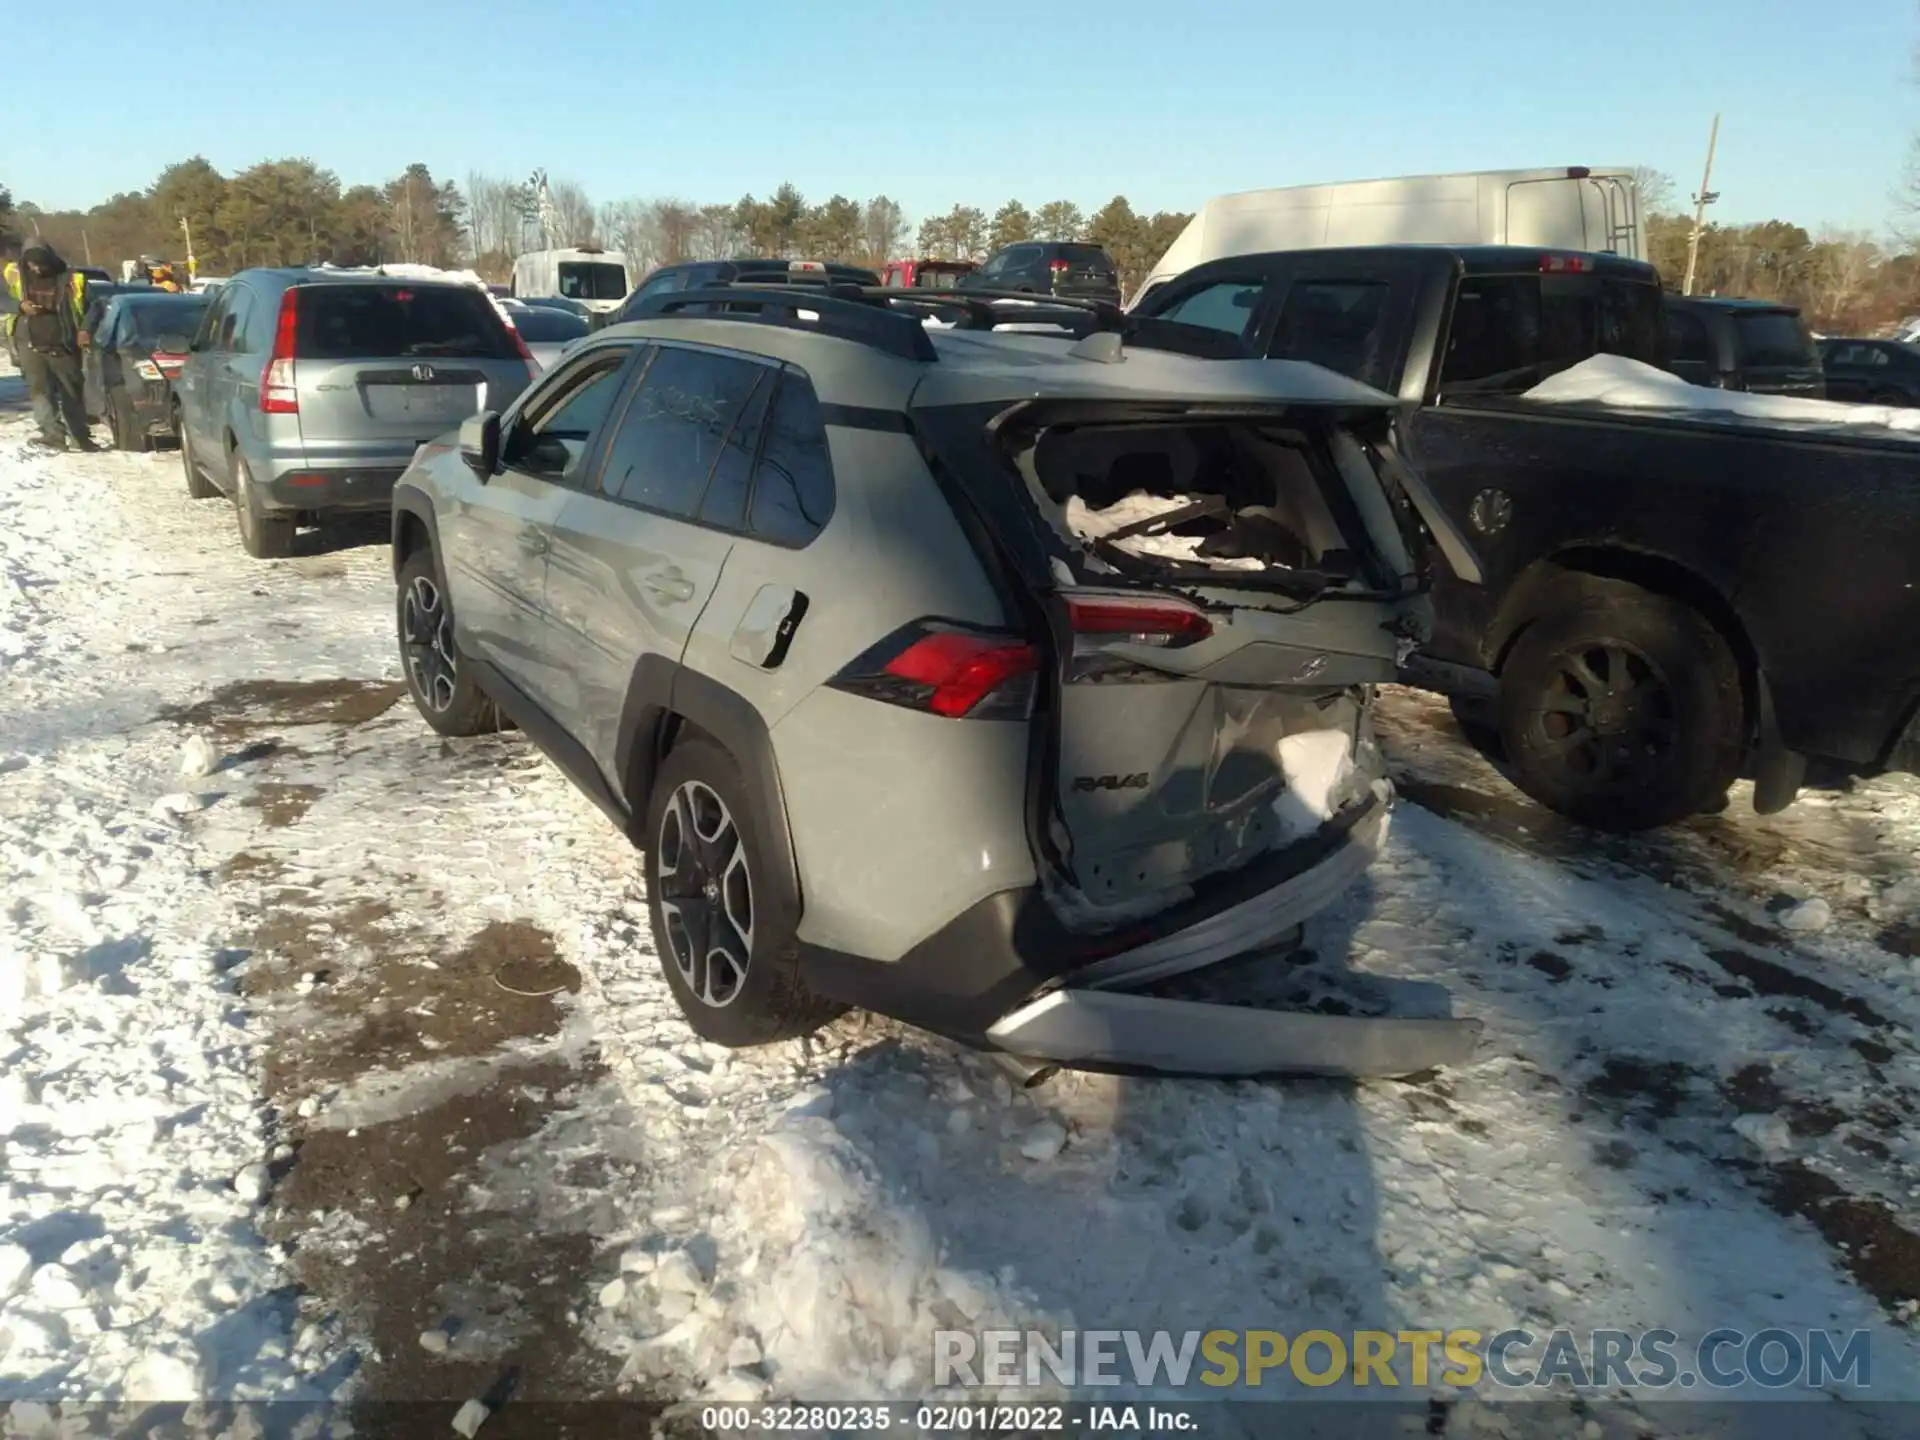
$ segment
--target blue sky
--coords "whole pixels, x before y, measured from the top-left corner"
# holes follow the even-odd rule
[[[1920,25],[1912,0],[1373,0],[1373,4],[1190,0],[950,0],[914,6],[842,0],[540,0],[346,0],[301,7],[219,0],[158,12],[131,0],[100,0],[51,26],[10,27],[0,185],[47,208],[79,207],[149,183],[167,162],[199,152],[227,173],[265,158],[304,154],[352,183],[385,180],[416,159],[457,180],[473,168],[522,177],[537,166],[583,184],[594,200],[664,196],[727,202],[792,179],[808,197],[894,195],[915,220],[955,204],[1070,198],[1091,209],[1120,192],[1144,209],[1191,209],[1212,194],[1261,186],[1456,170],[1568,164],[1651,164],[1672,174],[1683,197],[1697,186],[1711,113],[1723,111],[1714,216],[1884,229],[1908,136],[1920,123],[1909,59]]]

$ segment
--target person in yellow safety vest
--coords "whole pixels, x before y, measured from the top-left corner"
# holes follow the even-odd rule
[[[151,273],[151,282],[156,289],[173,293],[181,293],[185,288],[179,279],[176,271],[171,262],[161,262],[153,267]]]
[[[83,396],[81,349],[86,339],[81,325],[85,304],[85,277],[74,270],[41,238],[29,240],[18,260],[7,263],[0,275],[19,312],[11,318],[10,338],[28,385],[40,445],[57,450],[73,447],[88,452],[99,448],[91,438]]]

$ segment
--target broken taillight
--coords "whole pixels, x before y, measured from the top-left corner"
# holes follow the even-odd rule
[[[1039,660],[1037,648],[1016,636],[961,627],[938,621],[922,621],[903,628],[850,663],[829,682],[832,688],[949,718],[1024,719],[1030,712]]]
[[[1209,638],[1213,632],[1211,620],[1199,606],[1177,597],[1148,594],[1069,595],[1066,599],[1070,625],[1078,644],[1084,638],[1099,644],[1125,644],[1175,648]]]

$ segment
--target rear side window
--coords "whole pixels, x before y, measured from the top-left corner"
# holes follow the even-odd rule
[[[296,351],[297,358],[344,360],[410,358],[455,358],[514,360],[520,357],[511,335],[488,299],[470,286],[303,285],[297,302]]]
[[[1749,367],[1803,368],[1811,366],[1816,358],[1810,335],[1797,315],[1784,312],[1755,312],[1735,315],[1735,327],[1742,364]]]
[[[1453,393],[1518,393],[1600,352],[1617,353],[1658,365],[1666,355],[1659,296],[1652,286],[1598,280],[1590,276],[1469,276],[1460,282],[1442,370],[1442,391]]]
[[[1157,314],[1159,318],[1205,327],[1244,337],[1253,322],[1262,292],[1261,281],[1226,281],[1208,286],[1181,299]]]
[[[608,449],[601,485],[607,495],[644,508],[690,519],[697,518],[709,478],[735,424],[768,367],[717,352],[661,346],[628,405]]]
[[[1375,386],[1383,384],[1383,327],[1389,286],[1381,281],[1317,279],[1296,281],[1289,289],[1277,322],[1269,357],[1308,361]]]
[[[1713,360],[1713,350],[1705,323],[1696,315],[1684,310],[1668,310],[1666,317],[1667,336],[1671,360],[1676,363],[1710,365]]]
[[[736,532],[745,528],[747,506],[767,410],[781,374],[774,366],[760,366],[761,375],[731,429],[713,469],[698,515],[700,523]]]
[[[783,546],[802,547],[822,531],[834,508],[834,488],[828,440],[817,395],[809,380],[797,371],[785,371],[768,417],[760,462],[755,473],[748,527],[755,536]]]

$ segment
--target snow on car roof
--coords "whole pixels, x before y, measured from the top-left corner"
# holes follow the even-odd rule
[[[940,358],[953,364],[930,367],[913,403],[921,407],[1027,394],[1038,397],[1113,396],[1200,403],[1285,403],[1339,407],[1392,408],[1401,404],[1395,397],[1312,363],[1285,360],[1201,358],[1142,346],[1122,346],[1123,359],[1111,363],[1086,357],[1069,335],[951,329],[928,331]]]

